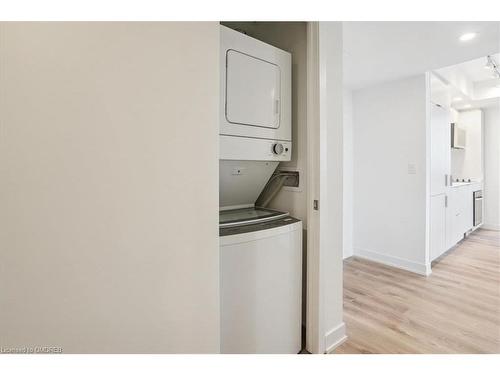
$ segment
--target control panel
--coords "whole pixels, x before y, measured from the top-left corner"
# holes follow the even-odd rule
[[[287,141],[270,140],[250,138],[225,136],[220,136],[219,140],[220,152],[219,158],[222,160],[239,160],[272,161],[291,161],[292,143]]]

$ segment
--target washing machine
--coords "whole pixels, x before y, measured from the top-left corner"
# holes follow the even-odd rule
[[[302,223],[286,213],[267,209],[245,208],[240,210],[221,211],[220,220],[220,291],[221,313],[221,353],[284,354],[297,354],[301,349],[302,240]]]

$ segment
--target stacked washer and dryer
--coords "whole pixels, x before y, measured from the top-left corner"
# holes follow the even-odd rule
[[[302,223],[285,212],[254,206],[257,199],[280,162],[290,160],[292,151],[291,108],[291,54],[226,27],[221,26],[220,145],[220,197],[219,231],[220,235],[221,347],[221,353],[299,353],[301,346],[302,236]]]

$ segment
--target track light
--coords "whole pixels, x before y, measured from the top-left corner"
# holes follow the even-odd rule
[[[493,58],[489,55],[486,58],[487,62],[486,63],[485,68],[491,70],[494,77],[499,78],[500,78],[500,71],[498,65]]]
[[[485,66],[484,67],[485,69],[489,69],[489,70],[493,69],[493,65],[487,58],[487,62]]]

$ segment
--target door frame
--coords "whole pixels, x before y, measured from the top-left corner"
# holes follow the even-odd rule
[[[319,215],[318,210],[314,209],[314,200],[319,198],[319,153],[312,150],[318,150],[319,146],[318,142],[320,111],[318,86],[320,82],[319,61],[319,22],[307,22],[307,168],[308,172],[307,191],[307,284],[306,319],[306,350],[311,353],[321,353],[325,351],[324,343],[321,339],[321,332],[324,332],[324,302],[321,277],[323,273],[320,260]]]
[[[342,315],[343,303],[342,277],[343,259],[342,239],[343,199],[342,193],[343,175],[342,62],[342,25],[336,22],[307,22],[307,165],[308,171],[307,194],[307,290],[306,313],[306,349],[311,353],[323,353],[331,351],[347,339]]]

